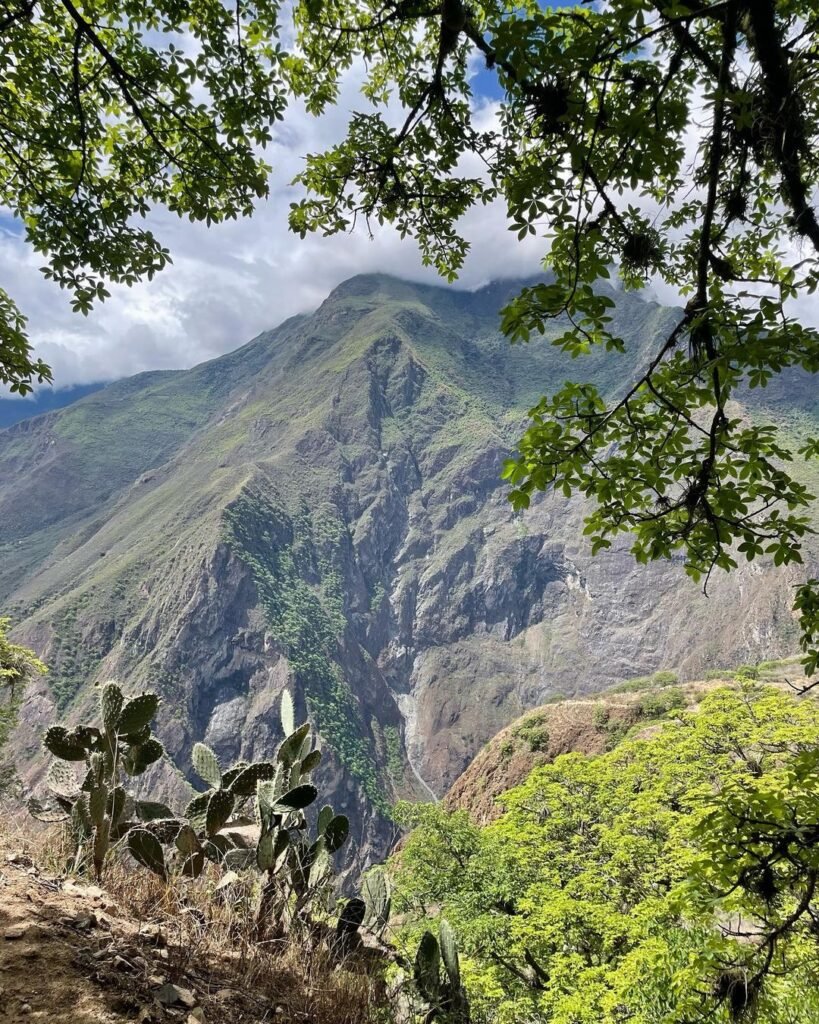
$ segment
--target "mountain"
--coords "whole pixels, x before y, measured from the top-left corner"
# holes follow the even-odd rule
[[[228,355],[190,370],[148,373],[113,384],[68,407],[0,431],[0,606],[53,671],[26,701],[15,747],[30,782],[38,778],[41,727],[62,714],[81,718],[97,681],[115,677],[131,689],[156,688],[164,697],[158,728],[177,767],[149,782],[177,800],[187,791],[191,745],[202,738],[224,758],[265,756],[277,738],[276,697],[286,685],[294,690],[298,714],[310,714],[330,751],[321,784],[356,823],[359,856],[381,856],[393,836],[387,808],[396,797],[419,799],[443,793],[488,739],[520,714],[553,696],[590,694],[624,678],[672,666],[692,678],[710,665],[775,657],[795,650],[797,635],[790,608],[795,572],[752,566],[713,584],[706,599],[675,563],[638,568],[624,545],[592,560],[582,534],[583,500],[543,495],[525,515],[512,513],[498,476],[535,399],[570,376],[584,374],[608,391],[621,385],[678,312],[618,292],[614,327],[634,342],[627,357],[598,353],[574,364],[546,342],[511,348],[497,332],[498,310],[523,282],[496,283],[474,293],[416,285],[377,275],[356,277],[337,288],[313,314],[291,319]],[[816,423],[812,382],[795,377],[746,410],[750,417],[772,417],[796,437]]]
[[[0,430],[22,420],[64,407],[104,387],[103,382],[58,389],[42,388],[25,398],[15,397],[0,397]]]

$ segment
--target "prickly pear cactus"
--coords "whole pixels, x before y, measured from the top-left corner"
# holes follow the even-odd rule
[[[295,727],[294,708],[292,697],[287,689],[282,692],[280,707],[280,718],[285,738],[289,736],[294,732]]]
[[[117,733],[121,736],[129,736],[138,733],[151,723],[158,709],[161,700],[155,693],[144,693],[127,701],[124,705],[119,715],[116,726]]]
[[[104,730],[110,734],[115,733],[124,702],[124,697],[121,689],[115,682],[110,681],[104,685],[100,695],[100,711]]]
[[[365,875],[362,888],[367,910],[364,924],[377,935],[381,934],[388,924],[391,910],[391,894],[389,880],[385,870],[380,866],[376,866]]]
[[[67,816],[75,843],[73,865],[76,870],[91,864],[97,876],[101,875],[113,843],[128,835],[130,825],[125,820],[126,807],[135,808],[137,804],[127,793],[123,785],[123,774],[139,775],[164,755],[164,748],[151,734],[150,723],[160,703],[157,694],[145,693],[127,701],[117,683],[109,681],[100,689],[99,712],[102,728],[82,724],[71,729],[58,725],[50,727],[44,735],[44,746],[57,759],[48,771],[47,782],[61,811]],[[62,762],[84,762],[85,772],[82,784]],[[35,802],[34,811],[42,811],[42,805]]]
[[[413,975],[419,993],[428,1006],[424,1019],[429,1022],[442,1018],[451,1024],[470,1024],[470,1009],[466,992],[461,983],[458,949],[455,934],[448,922],[442,918],[439,923],[439,939],[428,931],[423,934],[415,959]]]

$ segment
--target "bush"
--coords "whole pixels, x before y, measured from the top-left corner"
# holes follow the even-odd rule
[[[627,680],[610,688],[608,692],[613,693],[622,693],[639,692],[653,686],[651,677],[645,676],[643,677],[638,677]]]
[[[652,685],[660,687],[672,686],[679,683],[679,678],[675,672],[668,670],[661,670],[654,673],[651,679]]]
[[[661,718],[673,711],[685,707],[687,703],[684,693],[679,688],[672,688],[659,693],[647,694],[640,700],[639,707],[641,718]]]
[[[549,739],[549,734],[546,726],[547,716],[541,712],[535,711],[526,717],[514,730],[513,735],[527,743],[532,753],[544,750],[548,747]]]

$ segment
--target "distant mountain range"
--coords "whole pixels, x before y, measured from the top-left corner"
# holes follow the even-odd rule
[[[38,390],[32,395],[24,397],[0,397],[0,430],[22,420],[65,407],[101,389],[105,383],[94,383],[67,388],[58,388],[44,387]]]
[[[442,794],[492,735],[524,712],[557,694],[591,694],[619,680],[670,666],[693,678],[709,667],[793,653],[797,634],[790,608],[795,572],[753,566],[714,583],[707,600],[676,563],[637,567],[624,545],[592,560],[582,532],[584,501],[545,494],[523,515],[512,513],[499,478],[501,466],[539,395],[582,373],[609,391],[622,387],[678,312],[618,292],[614,327],[633,341],[626,356],[599,353],[574,363],[545,341],[511,348],[498,333],[498,310],[522,282],[496,283],[473,294],[375,276],[356,277],[335,289],[315,313],[291,319],[235,352],[190,370],[148,373],[109,385],[69,406],[0,431],[0,609],[53,669],[27,702],[15,744],[33,782],[41,772],[40,729],[59,715],[77,715],[93,700],[93,683],[116,676],[129,689],[157,688],[165,697],[158,728],[178,769],[154,781],[173,799],[188,791],[190,746],[203,738],[224,758],[265,756],[278,738],[277,696],[285,685],[294,689],[298,713],[311,715],[330,753],[321,782],[335,805],[353,816],[359,858],[382,855],[393,835],[387,807],[397,797],[420,799]],[[744,414],[777,421],[788,436],[800,437],[817,426],[814,382],[794,375],[769,388]]]

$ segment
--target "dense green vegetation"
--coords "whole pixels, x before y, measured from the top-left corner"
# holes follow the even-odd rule
[[[769,687],[712,691],[697,711],[678,714],[654,737],[626,742],[598,758],[572,754],[535,769],[525,783],[504,797],[505,815],[481,830],[461,811],[447,813],[437,806],[403,807],[401,816],[415,829],[395,860],[396,888],[410,935],[423,927],[432,906],[454,925],[464,948],[462,971],[476,1021],[518,1024],[522,1021],[555,1024],[680,1024],[698,1021],[756,1020],[762,1024],[802,1024],[819,1019],[816,838],[819,834],[819,707]]]
[[[6,617],[0,617],[0,795],[16,778],[16,766],[6,762],[3,756],[3,750],[16,723],[18,711],[28,682],[36,675],[47,672],[46,666],[26,647],[13,643],[7,635],[12,621]]]
[[[257,490],[244,492],[224,513],[225,536],[252,571],[267,622],[305,692],[308,707],[322,733],[345,765],[360,781],[375,806],[386,813],[388,806],[357,704],[333,658],[345,629],[344,602],[336,561],[341,533],[336,510],[326,505],[316,510],[315,517],[303,503],[293,517],[270,497]]]

